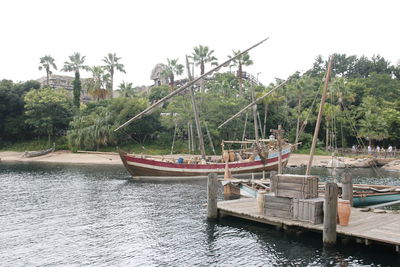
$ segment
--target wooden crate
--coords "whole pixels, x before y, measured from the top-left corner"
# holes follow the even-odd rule
[[[310,199],[293,199],[293,219],[314,224],[319,224],[323,223],[323,208],[324,198],[314,198]]]
[[[270,193],[265,195],[265,202],[264,206],[265,208],[265,215],[268,216],[284,218],[292,219],[293,207],[293,202],[291,198],[282,197],[278,197],[273,194],[274,193]]]
[[[279,175],[275,175],[271,180],[271,192],[275,193],[276,196],[283,197],[295,198],[300,199],[307,199],[314,198],[318,197],[318,177],[316,176],[297,175],[289,174],[283,174]]]

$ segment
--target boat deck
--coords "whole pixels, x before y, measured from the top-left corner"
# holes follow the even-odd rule
[[[337,225],[337,234],[346,238],[352,238],[359,242],[362,242],[368,245],[374,242],[395,246],[396,251],[400,253],[400,214],[386,213],[363,212],[356,208],[352,208],[349,224],[348,226],[343,226]],[[276,217],[269,217],[259,213],[258,211],[256,199],[252,198],[244,198],[242,199],[222,201],[218,202],[218,210],[220,214],[236,217],[248,220],[276,226],[284,228],[289,227],[295,227],[323,233],[323,224],[315,225],[309,223]]]

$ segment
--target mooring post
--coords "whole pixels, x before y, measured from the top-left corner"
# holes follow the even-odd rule
[[[209,175],[208,173],[207,190],[207,218],[211,220],[216,219],[217,219],[218,215],[217,202],[218,182],[218,177],[216,173],[210,173]]]
[[[350,173],[344,173],[342,176],[342,199],[345,200],[349,200],[350,202],[350,206],[353,206],[353,188],[352,177]]]
[[[265,201],[265,197],[266,191],[264,190],[259,190],[257,193],[257,199],[258,213],[263,214],[264,214]]]
[[[325,197],[324,208],[324,214],[323,237],[323,243],[326,245],[331,245],[336,243],[337,233],[336,234],[337,222],[337,213],[338,191],[338,187],[336,183],[331,182],[327,182],[326,185]]]

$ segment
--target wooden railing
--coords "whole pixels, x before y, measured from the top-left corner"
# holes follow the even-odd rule
[[[386,149],[384,150],[382,149],[378,152],[377,150],[373,150],[369,151],[368,150],[367,148],[354,149],[348,148],[339,148],[338,147],[337,152],[342,155],[370,155],[374,157],[385,158],[400,158],[400,151],[395,148],[390,152],[389,153]]]

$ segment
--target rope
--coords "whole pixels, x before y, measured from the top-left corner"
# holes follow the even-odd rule
[[[304,131],[308,120],[310,116],[312,110],[316,102],[318,96],[322,87],[323,81],[321,81],[318,87],[318,91],[317,89],[313,100],[311,107],[308,112],[306,118],[302,124],[299,130],[298,136],[297,137],[299,141],[300,137]]]
[[[355,125],[351,119],[352,118],[349,118],[347,113],[345,112],[344,112],[347,118],[354,133],[356,137],[357,143],[358,144],[362,145],[362,147],[365,147],[365,145],[362,139],[360,138],[359,137],[358,132],[355,126]],[[381,178],[385,177],[384,176],[383,173],[379,170],[377,165],[375,161],[374,161],[372,167],[377,175]],[[344,103],[342,102],[341,104],[344,110],[348,110]]]

